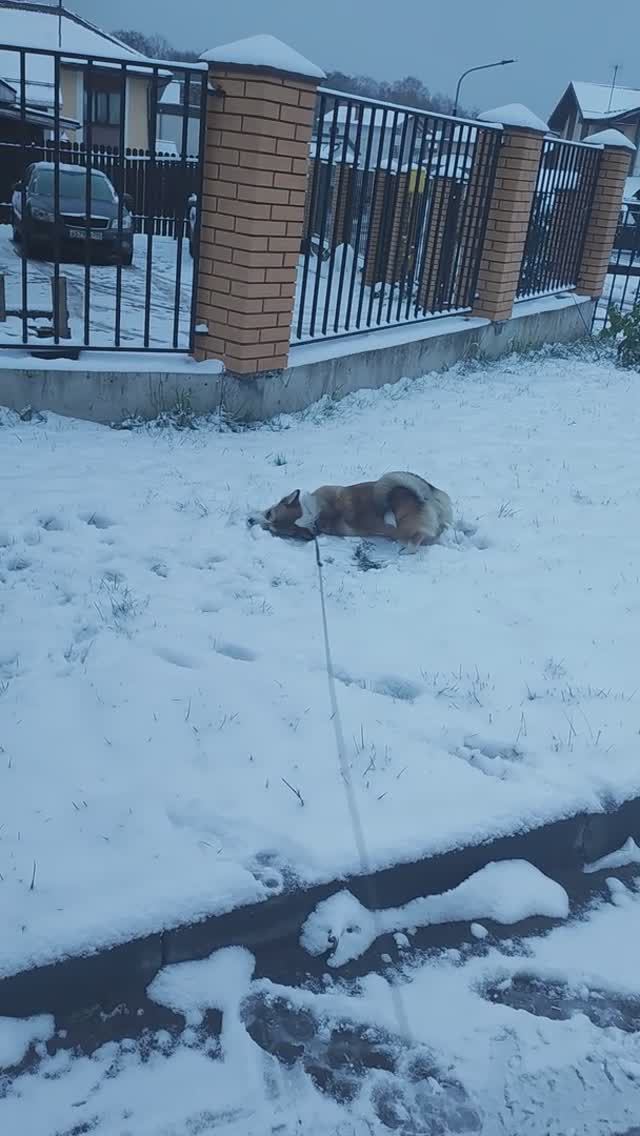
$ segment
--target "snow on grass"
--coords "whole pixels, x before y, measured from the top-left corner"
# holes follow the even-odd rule
[[[350,765],[372,865],[377,867],[538,825],[582,809],[606,808],[640,790],[637,754],[638,528],[637,429],[640,389],[635,375],[570,356],[441,375],[320,405],[303,415],[250,431],[115,431],[51,416],[43,423],[0,418],[2,636],[0,646],[0,894],[5,915],[0,946],[0,974],[259,900],[289,887],[359,870],[359,863],[335,753],[329,708],[313,547],[283,542],[245,524],[246,514],[293,489],[375,477],[392,468],[412,469],[451,493],[459,521],[440,546],[411,557],[384,543],[322,539],[331,640]]]
[[[442,894],[420,897],[400,907],[374,911],[368,910],[349,892],[344,890],[319,903],[303,925],[300,941],[304,949],[316,956],[332,952],[326,960],[331,967],[339,967],[365,953],[381,934],[438,924],[489,918],[504,925],[513,924],[534,916],[564,919],[569,913],[569,900],[565,889],[526,861],[506,860],[490,863],[473,874],[456,887]]]

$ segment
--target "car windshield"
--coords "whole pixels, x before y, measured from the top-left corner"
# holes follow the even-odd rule
[[[87,184],[87,172],[83,169],[73,171],[61,169],[59,175],[59,193],[61,198],[85,199]],[[98,202],[112,202],[114,198],[114,193],[110,183],[102,174],[96,171],[91,173],[91,200]],[[37,170],[33,190],[39,195],[53,197],[55,190],[55,181],[53,168]]]

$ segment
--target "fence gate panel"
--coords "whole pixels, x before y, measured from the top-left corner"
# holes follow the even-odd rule
[[[492,124],[466,120],[320,88],[308,164],[306,210],[293,324],[293,342],[305,342],[319,337],[340,336],[427,319],[441,314],[468,312],[473,306],[502,129]]]
[[[145,61],[117,46],[113,56],[92,56],[0,44],[0,72],[3,94],[0,104],[0,291],[5,298],[0,313],[0,348],[36,347],[40,353],[75,350],[187,351],[193,348],[198,250],[198,204],[201,199],[203,138],[208,81],[207,66]],[[61,294],[60,279],[66,281],[67,324],[63,333],[51,296]],[[189,152],[189,142],[197,137],[196,153]]]
[[[531,211],[516,298],[523,299],[552,293],[576,287],[597,182],[601,152],[597,146],[545,137]]]
[[[609,326],[609,313],[611,308],[615,308],[624,313],[630,312],[636,304],[640,304],[640,202],[626,203],[622,209],[608,271],[604,292],[597,305],[593,321],[593,331],[601,331]]]

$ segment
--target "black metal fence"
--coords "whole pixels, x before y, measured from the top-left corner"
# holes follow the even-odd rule
[[[156,148],[155,163],[151,167],[149,150],[127,147],[122,158],[116,146],[94,146],[89,157],[84,145],[77,142],[62,141],[60,147],[61,163],[82,166],[89,165],[105,173],[118,193],[125,193],[132,199],[135,233],[147,233],[150,229],[157,236],[187,236],[187,219],[184,214],[184,204],[192,194],[198,194],[201,180],[198,155],[188,155],[185,162]],[[23,143],[6,141],[0,139],[0,224],[11,224],[11,200],[14,184],[20,180],[25,168],[25,148]],[[55,160],[56,149],[53,141],[47,140],[40,145],[33,143],[29,149],[29,163]]]
[[[471,310],[475,296],[485,230],[502,128],[379,102],[320,88],[309,165],[304,236],[292,336],[298,342],[402,324],[440,314]]]
[[[185,351],[193,346],[198,247],[197,217],[191,203],[201,194],[202,163],[186,149],[195,113],[199,119],[199,153],[203,153],[208,83],[206,66],[62,53],[0,44],[0,297],[0,347],[28,347]],[[180,90],[180,106],[172,108],[171,122],[175,133],[171,155],[161,152],[166,143],[157,133],[166,88]]]
[[[601,148],[547,137],[544,142],[529,222],[517,293],[519,299],[553,293],[576,285],[598,176]]]
[[[613,307],[623,313],[627,313],[640,303],[640,202],[636,204],[625,204],[621,213],[603,294],[598,303],[594,314],[593,327],[595,331],[601,331],[609,326],[610,312]]]

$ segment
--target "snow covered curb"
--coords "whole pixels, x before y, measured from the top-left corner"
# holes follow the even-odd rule
[[[478,919],[491,923],[493,938],[530,934],[567,916],[569,898],[572,910],[579,910],[595,896],[607,894],[607,871],[636,864],[635,845],[628,832],[640,833],[640,797],[607,814],[582,815],[492,843],[459,849],[412,864],[400,864],[376,873],[374,877],[355,877],[310,889],[294,891],[255,904],[98,951],[0,978],[0,1016],[27,1018],[48,1013],[68,1015],[105,1003],[136,1001],[164,966],[198,961],[223,948],[240,948],[251,951],[259,962],[260,972],[282,982],[301,980],[308,972],[321,974],[327,964],[355,974],[368,972],[371,954],[360,964],[359,955],[382,934],[384,938],[375,945],[384,962],[389,941],[402,951],[407,937],[392,928],[405,926],[420,946],[487,938],[487,929]],[[371,933],[368,939],[350,934],[351,923],[344,915],[363,917]],[[526,881],[528,892],[500,898],[494,889],[503,882],[520,885]],[[364,903],[374,893],[381,910],[371,913]],[[313,959],[332,947],[342,952],[330,959]],[[336,910],[344,932],[340,933],[335,916]]]
[[[316,907],[303,926],[300,940],[303,949],[316,956],[329,953],[328,965],[338,967],[363,955],[381,935],[427,926],[464,921],[474,923],[479,919],[491,919],[503,925],[515,924],[536,916],[563,920],[569,913],[569,898],[564,888],[526,861],[507,860],[490,863],[444,894],[419,897],[401,907],[375,911],[368,910],[347,890],[336,893]]]

